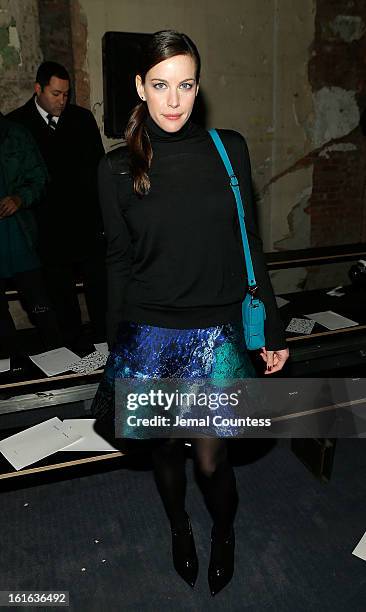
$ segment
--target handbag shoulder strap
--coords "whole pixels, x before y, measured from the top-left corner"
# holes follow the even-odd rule
[[[249,287],[254,289],[257,286],[253,268],[245,224],[244,216],[244,211],[238,179],[235,174],[225,147],[218,133],[215,129],[210,129],[209,133],[217,149],[224,164],[230,180],[230,185],[234,194],[236,202],[244,250],[247,271]]]

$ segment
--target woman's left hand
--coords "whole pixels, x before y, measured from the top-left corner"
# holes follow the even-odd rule
[[[289,348],[273,351],[267,350],[263,346],[260,350],[260,355],[266,363],[267,367],[264,373],[267,374],[271,374],[282,369],[289,356]]]

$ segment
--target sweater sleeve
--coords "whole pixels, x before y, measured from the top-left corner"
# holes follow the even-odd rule
[[[99,197],[103,220],[104,230],[107,242],[106,263],[107,271],[108,293],[107,320],[107,340],[110,349],[116,339],[118,328],[121,319],[123,308],[125,288],[130,275],[132,259],[131,237],[119,205],[116,182],[106,157],[103,157],[99,165],[98,176]]]
[[[267,350],[280,350],[288,347],[286,340],[285,330],[276,301],[263,250],[263,243],[259,233],[255,217],[254,201],[251,168],[250,157],[246,141],[242,135],[236,132],[226,130],[228,141],[228,152],[239,181],[244,210],[245,222],[255,276],[258,287],[257,294],[264,304],[266,313],[264,327]],[[240,241],[241,236],[239,227]]]

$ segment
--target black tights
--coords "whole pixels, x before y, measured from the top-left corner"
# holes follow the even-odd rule
[[[205,501],[212,517],[216,531],[224,533],[228,532],[234,520],[238,502],[235,475],[228,458],[226,441],[221,438],[196,438],[190,440],[197,477],[204,496]],[[185,503],[186,483],[184,439],[165,439],[152,452],[152,456],[155,480],[167,514],[172,526],[177,527],[185,521]]]

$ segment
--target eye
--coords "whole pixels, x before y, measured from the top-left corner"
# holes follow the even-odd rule
[[[186,82],[184,83],[183,83],[179,86],[183,89],[187,89],[186,90],[192,89],[193,85],[194,84]]]
[[[155,89],[162,89],[166,87],[165,83],[159,82],[160,83],[156,83],[153,85]]]

